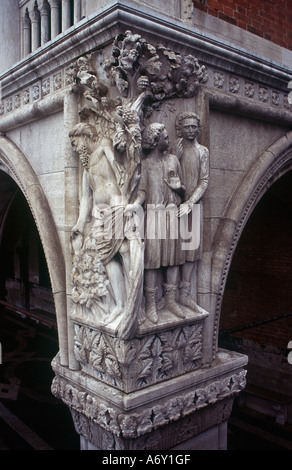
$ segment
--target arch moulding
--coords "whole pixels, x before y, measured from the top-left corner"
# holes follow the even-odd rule
[[[65,265],[61,246],[58,234],[49,204],[37,176],[27,158],[19,148],[10,140],[6,137],[0,135],[0,160],[2,168],[11,176],[23,193],[26,199],[31,211],[38,230],[44,251],[50,276],[56,311],[58,329],[60,360],[63,365],[68,365],[67,325],[65,272]]]
[[[219,325],[222,301],[227,278],[233,256],[243,230],[251,214],[259,201],[271,186],[275,182],[292,168],[292,130],[279,138],[267,147],[265,151],[257,155],[250,164],[236,189],[231,197],[215,234],[213,244],[212,269],[212,292],[214,296],[214,322],[213,351],[215,354],[217,347]]]

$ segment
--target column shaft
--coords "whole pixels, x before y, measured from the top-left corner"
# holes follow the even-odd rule
[[[50,35],[49,21],[50,11],[50,6],[47,1],[48,0],[44,0],[40,9],[41,21],[41,45],[42,45],[49,41]]]
[[[51,37],[52,39],[57,36],[60,32],[60,0],[51,0],[50,5],[51,3]]]
[[[62,32],[63,32],[68,29],[71,25],[71,4],[70,0],[62,0]]]
[[[81,20],[81,0],[74,0],[74,24]]]
[[[24,17],[23,20],[23,57],[26,57],[31,51],[31,22],[29,16],[28,10],[27,9]]]
[[[36,50],[40,45],[40,11],[39,13],[37,2],[35,2],[31,17],[31,45],[32,51]]]

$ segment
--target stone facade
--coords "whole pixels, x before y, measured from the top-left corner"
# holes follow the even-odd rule
[[[206,436],[207,447],[213,448],[211,433],[224,436],[234,397],[244,389],[246,356],[218,349],[218,326],[227,273],[238,240],[251,212],[268,187],[292,166],[291,104],[288,99],[291,55],[288,50],[275,45],[270,52],[268,40],[260,38],[247,50],[252,41],[251,32],[239,34],[237,26],[229,25],[230,41],[214,30],[197,23],[192,1],[168,2],[167,12],[163,2],[89,1],[62,2],[63,18],[58,17],[59,31],[52,21],[57,12],[58,2],[43,2],[35,3],[23,0],[19,4],[19,36],[6,32],[12,53],[5,58],[1,78],[0,131],[0,169],[14,180],[25,195],[40,234],[50,275],[59,334],[59,353],[52,363],[55,376],[52,392],[69,406],[84,449],[178,449],[185,444],[189,449],[201,447],[199,436]],[[134,204],[142,206],[141,192],[155,204],[167,202],[151,197],[160,191],[168,196],[173,208],[200,206],[197,251],[193,258],[174,261],[181,253],[181,242],[171,249],[173,241],[169,235],[171,224],[166,227],[169,238],[159,249],[170,248],[158,266],[150,259],[157,247],[152,244],[146,255],[145,242],[137,235],[101,246],[97,242],[101,216],[98,203],[105,204],[119,225],[119,207],[132,214]],[[183,169],[183,159],[191,145],[177,134],[177,118],[181,113],[196,113],[190,125],[199,127],[191,139],[193,153],[204,170],[199,170],[203,186],[186,196],[189,166]],[[191,262],[188,297],[190,303],[187,307],[178,296],[179,280],[165,282],[163,274],[181,273],[186,262]],[[26,48],[28,16],[32,35],[32,19],[46,35],[35,47]],[[149,127],[162,134],[168,145],[145,143],[145,134]],[[154,161],[164,161],[169,179],[161,177]],[[51,31],[46,30],[48,7],[51,15]],[[102,160],[107,170],[96,171],[96,164]],[[7,2],[3,2],[3,12],[13,14]],[[153,269],[157,275],[152,286],[145,279],[153,279]],[[75,7],[69,13],[69,3]],[[88,214],[94,215],[89,224]]]

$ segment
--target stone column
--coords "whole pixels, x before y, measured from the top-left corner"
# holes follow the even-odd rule
[[[31,21],[29,15],[28,9],[27,8],[23,19],[23,56],[26,57],[31,51]]]
[[[176,222],[171,213],[159,215],[160,237],[165,229],[165,244],[143,244],[137,229],[148,209],[146,232],[151,224],[152,195],[159,202],[166,183],[171,191],[164,201],[173,200],[176,212],[186,210],[173,192],[178,188],[188,191],[190,204],[204,196],[209,177],[209,149],[197,142],[201,120],[188,110],[198,107],[204,126],[209,126],[203,97],[194,102],[201,83],[205,77],[205,67],[198,64],[197,58],[156,47],[128,30],[113,47],[107,73],[116,79],[114,83],[102,82],[101,51],[79,58],[68,73],[73,85],[64,102],[64,130],[69,137],[65,149],[66,164],[65,183],[67,245],[66,264],[67,278],[69,367],[62,365],[58,356],[51,362],[55,375],[51,391],[69,407],[84,450],[181,450],[201,449],[217,450],[226,448],[227,423],[235,397],[245,386],[247,356],[219,349],[212,358],[213,335],[210,327],[213,311],[204,309],[210,306],[210,243],[202,244],[197,232],[191,245],[182,243],[186,238],[186,224],[181,222],[174,247],[170,224]],[[165,107],[175,100],[176,116],[166,116],[161,112],[159,120],[146,127],[141,108],[147,103],[149,113],[157,109],[157,95],[148,89],[151,82],[154,91],[164,89]],[[194,154],[201,167],[199,183],[193,188],[193,178],[182,187],[179,175],[183,167],[187,171]],[[128,227],[119,233],[118,226],[124,222],[124,200],[128,211],[134,207],[137,217],[133,228],[134,238]],[[122,205],[118,197],[112,199],[111,206],[104,219],[99,207],[108,201],[103,196],[109,190],[108,194],[122,194]],[[124,99],[118,123],[115,108],[109,104],[118,91]],[[185,221],[200,229],[201,209],[193,207],[192,217]],[[165,174],[173,178],[167,181],[153,164],[163,157]],[[168,148],[168,132],[175,141],[180,160]],[[151,159],[141,168],[140,186],[136,187],[141,156]],[[117,169],[114,145],[117,153],[126,154],[125,162]],[[103,175],[96,162],[104,156],[109,164]],[[198,272],[193,268],[199,257],[203,270],[198,281]],[[184,126],[196,129],[191,136],[182,130]],[[156,149],[155,134],[160,132],[160,144]],[[164,264],[156,263],[163,251]],[[179,266],[178,256],[186,263],[191,265]],[[151,57],[144,53],[141,45],[151,52]],[[180,256],[183,250],[188,251],[188,257]],[[199,295],[192,297],[191,286]],[[150,263],[151,250],[156,260]],[[189,123],[183,126],[182,122],[187,119]],[[90,98],[93,107],[87,106]],[[165,280],[164,266],[168,271]]]
[[[153,384],[127,393],[84,372],[68,370],[60,365],[57,357],[52,364],[55,374],[52,389],[53,394],[67,404],[71,411],[76,431],[80,434],[81,450],[207,450],[226,450],[227,424],[232,408],[234,399],[245,387],[245,370],[246,360],[244,356],[227,351],[219,353],[212,367],[191,372],[164,382]],[[129,357],[123,357],[123,367],[129,371],[128,363]],[[77,345],[80,353],[85,354],[84,343]],[[125,349],[131,354],[132,345],[128,344]],[[137,365],[141,365],[141,356],[137,355]],[[110,364],[118,369],[122,362]],[[100,369],[99,375],[104,378],[104,369]],[[127,372],[126,380],[130,379],[131,373]],[[114,344],[114,338],[107,338],[110,342]],[[107,359],[112,361],[112,355]],[[78,342],[80,337],[77,330]],[[89,336],[93,333],[88,331]],[[98,360],[97,352],[95,358]]]
[[[49,21],[50,11],[50,6],[47,0],[44,0],[40,8],[41,26],[41,45],[42,45],[49,41],[50,35]]]
[[[60,0],[51,0],[50,4],[51,6],[51,37],[52,39],[57,36],[60,32]]]
[[[23,17],[19,9],[19,2],[8,0],[1,0],[1,9],[0,22],[1,40],[0,63],[0,72],[1,74],[12,66],[21,59],[21,56],[24,51],[22,34],[23,32]]]
[[[81,20],[81,0],[74,0],[74,24]]]
[[[35,2],[31,17],[31,45],[32,51],[35,51],[40,45],[40,11],[39,13],[37,2]]]
[[[62,32],[63,32],[68,29],[71,25],[71,7],[70,0],[62,0]]]
[[[69,249],[70,243],[71,228],[75,223],[78,217],[79,199],[79,193],[78,189],[79,183],[79,163],[73,151],[69,137],[64,148],[65,160],[65,166],[64,170],[65,174],[65,215],[67,231],[66,230],[65,237],[68,248],[65,255],[65,262],[67,267],[66,272],[67,275],[66,282],[68,321],[68,342],[69,350],[68,354],[69,360],[69,366],[71,370],[78,369],[80,368],[78,363],[74,355],[74,327],[73,323],[69,317],[70,307],[72,302],[71,298],[72,282],[71,277],[72,259],[72,255]],[[76,123],[79,122],[78,105],[78,96],[73,93],[69,92],[65,94],[64,101],[64,129],[67,135]]]

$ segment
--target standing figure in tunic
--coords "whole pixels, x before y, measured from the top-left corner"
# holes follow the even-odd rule
[[[192,210],[194,204],[200,204],[201,220],[202,222],[202,206],[201,201],[207,189],[209,180],[209,152],[206,147],[198,143],[197,138],[200,132],[201,123],[199,117],[193,112],[182,112],[177,116],[176,123],[176,130],[178,138],[176,145],[176,152],[180,162],[185,191],[184,203],[181,205],[182,209],[180,216],[188,217],[188,226],[190,234],[194,230],[193,223],[194,223]],[[191,297],[191,279],[195,264],[202,256],[202,223],[200,223],[200,242],[198,247],[193,248],[184,251],[185,257],[185,262],[181,268],[181,280],[179,288],[180,293],[179,302],[199,314],[202,310],[194,301]]]
[[[159,123],[152,123],[144,130],[142,145],[145,156],[141,163],[141,176],[136,200],[126,208],[127,212],[144,205],[146,224],[144,259],[144,281],[145,313],[147,318],[154,323],[158,322],[157,303],[157,279],[159,269],[164,268],[165,281],[163,285],[164,291],[164,307],[177,317],[184,318],[184,314],[176,301],[176,293],[179,276],[179,266],[184,262],[183,253],[178,247],[178,238],[176,229],[178,222],[178,207],[181,203],[184,190],[182,183],[182,175],[178,158],[174,155],[169,153],[169,140],[167,131],[164,125]]]

